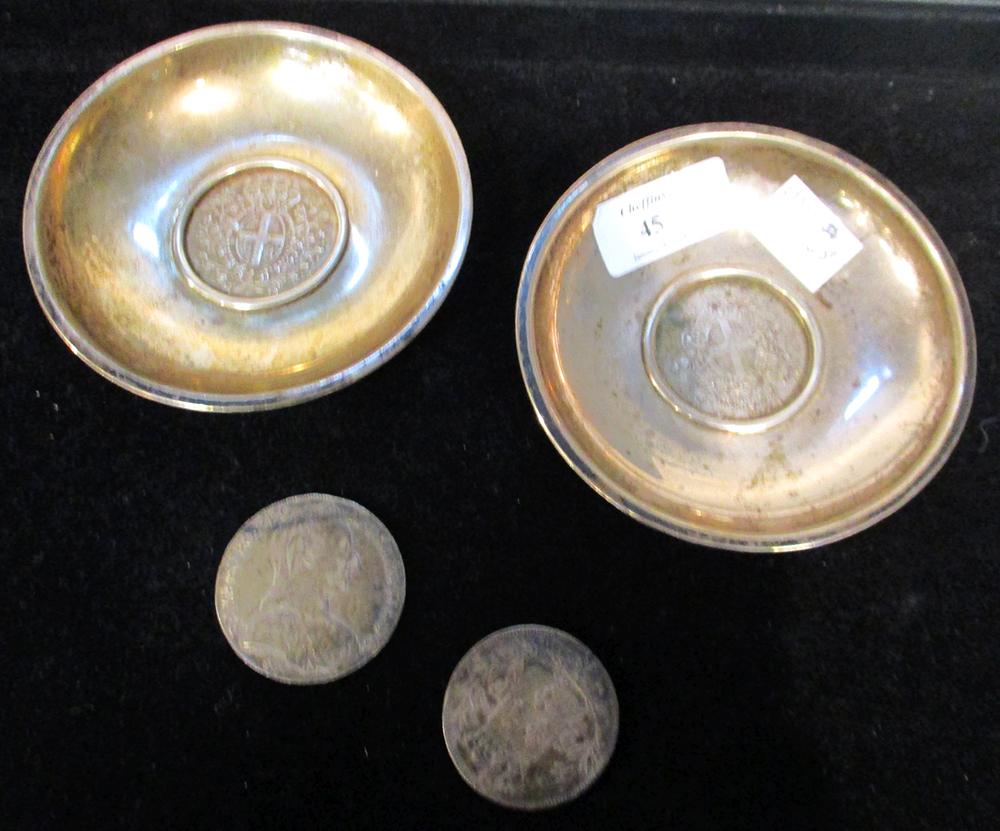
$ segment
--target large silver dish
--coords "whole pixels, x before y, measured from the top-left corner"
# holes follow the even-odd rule
[[[403,66],[363,43],[329,31],[283,23],[241,23],[198,30],[155,45],[109,71],[72,105],[45,141],[29,182],[24,213],[24,246],[31,279],[44,312],[70,348],[100,374],[140,395],[177,406],[202,410],[251,410],[278,407],[317,397],[354,381],[391,357],[419,331],[441,304],[462,262],[469,234],[472,208],[470,177],[463,149],[450,119],[428,89]]]
[[[877,522],[912,498],[944,463],[966,422],[974,385],[975,346],[972,320],[961,280],[940,239],[918,210],[880,174],[834,147],[789,131],[745,124],[708,124],[666,131],[625,148],[598,164],[569,189],[546,218],[528,253],[518,295],[516,317],[517,344],[525,383],[542,425],[564,458],[598,492],[632,517],[686,540],[735,550],[778,551],[808,548],[845,537]],[[602,202],[651,224],[639,232],[669,232],[729,209],[734,220],[721,232],[708,235],[614,279],[595,238],[594,216]],[[833,276],[815,290],[774,254],[785,246],[816,259],[829,254],[816,241],[788,237],[800,218],[764,225],[773,193],[797,176],[836,219],[817,232],[857,246]],[[729,176],[725,189],[692,188],[680,205],[658,195],[607,203],[622,193],[709,160]]]

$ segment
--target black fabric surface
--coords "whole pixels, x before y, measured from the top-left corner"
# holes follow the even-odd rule
[[[0,827],[152,827],[854,829],[994,829],[1000,826],[1000,603],[999,257],[1000,253],[1000,12],[889,6],[334,3],[314,2],[15,3],[0,7],[0,104],[5,162],[0,166],[0,260],[5,286],[0,310],[4,502],[0,612]],[[925,491],[895,515],[852,539],[811,552],[777,556],[738,555],[687,545],[635,523],[600,499],[564,464],[535,421],[517,367],[513,333],[514,292],[527,246],[549,207],[580,173],[623,144],[668,127],[707,120],[749,120],[793,128],[839,145],[883,172],[913,198],[940,232],[963,273],[978,331],[979,377],[971,419],[953,457]],[[424,333],[385,367],[345,391],[293,409],[232,417],[187,413],[142,400],[99,378],[64,348],[36,305],[23,264],[19,215],[30,166],[48,131],[77,94],[113,64],[165,37],[217,21],[282,18],[332,28],[368,41],[414,69],[446,106],[466,146],[474,184],[475,214],[468,256],[451,294]],[[256,676],[231,653],[215,621],[212,596],[218,557],[247,516],[277,498],[311,490],[343,495],[367,505],[393,530],[409,577],[406,606],[393,640],[368,667],[331,686],[291,689]],[[539,815],[516,815],[484,802],[461,781],[446,755],[440,728],[441,700],[450,672],[469,645],[496,628],[538,621],[571,631],[597,652],[615,680],[621,708],[620,745],[602,780],[575,804]]]

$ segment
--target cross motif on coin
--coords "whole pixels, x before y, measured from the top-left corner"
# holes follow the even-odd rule
[[[274,243],[277,247],[277,254],[283,248],[285,240],[284,227],[277,231],[270,230],[274,214],[269,211],[264,213],[256,230],[252,231],[239,231],[239,243],[250,243],[252,247],[252,255],[250,259],[253,266],[260,266],[263,260],[266,246],[270,243]]]

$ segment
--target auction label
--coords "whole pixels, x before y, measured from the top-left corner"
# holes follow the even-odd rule
[[[767,250],[810,291],[816,292],[862,250],[863,245],[834,212],[797,176],[792,175],[782,186],[763,201],[755,212],[750,229]]]
[[[732,227],[730,184],[724,161],[718,157],[711,157],[633,188],[598,205],[594,214],[593,228],[599,251],[611,276],[617,278],[695,243],[705,240]]]

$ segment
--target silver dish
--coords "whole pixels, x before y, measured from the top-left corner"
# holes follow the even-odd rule
[[[472,211],[470,175],[461,142],[440,103],[410,71],[370,46],[330,31],[283,23],[260,22],[209,27],[157,44],[117,66],[84,92],[57,124],[40,152],[27,189],[23,228],[27,265],[38,300],[53,326],[73,351],[100,374],[139,395],[179,407],[200,410],[256,410],[291,405],[341,388],[378,367],[412,339],[439,307],[457,274],[467,245]]]
[[[911,499],[945,462],[966,423],[975,381],[975,342],[970,310],[959,275],[941,240],[914,205],[878,173],[835,147],[786,130],[745,124],[706,124],[666,131],[635,143],[599,163],[570,188],[548,215],[528,252],[517,300],[516,331],[522,374],[541,424],[563,457],[595,490],[626,513],[647,524],[692,542],[736,550],[781,551],[809,548],[848,536],[879,521]],[[627,229],[632,215],[655,224],[637,233],[669,231],[722,215],[736,218],[716,233],[691,233],[690,242],[648,260],[640,249],[629,249],[640,266],[615,279],[593,228],[600,204],[614,205]],[[826,250],[810,238],[796,236],[812,214],[773,214],[785,223],[771,221],[774,194],[795,176],[832,220],[817,231],[846,248]],[[702,162],[725,168],[724,189],[690,188],[686,200],[658,195],[607,201]],[[846,256],[834,275],[817,287],[790,266],[789,250],[814,258]]]

